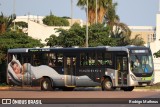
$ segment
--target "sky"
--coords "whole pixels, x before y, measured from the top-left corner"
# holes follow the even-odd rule
[[[28,13],[31,15],[45,16],[50,14],[50,11],[55,15],[60,17],[65,16],[71,17],[71,0],[5,0],[0,0],[0,12],[3,12],[4,15],[8,16],[12,14],[14,10],[14,1],[15,1],[15,12],[17,16],[27,15]],[[118,15],[119,15],[121,22],[125,23],[130,26],[155,26],[156,24],[156,14],[158,13],[159,5],[159,0],[113,0],[115,1],[119,4],[118,5],[116,10]],[[73,18],[79,19],[86,20],[86,15],[85,10],[81,9],[80,7],[76,6],[76,4],[78,0],[73,0]]]

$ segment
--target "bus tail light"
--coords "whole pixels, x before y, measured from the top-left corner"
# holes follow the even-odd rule
[[[132,80],[136,81],[136,79],[132,74],[131,76]]]
[[[7,79],[11,80],[13,78],[10,77]]]

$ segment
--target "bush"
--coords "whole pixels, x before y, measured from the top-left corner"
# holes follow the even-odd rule
[[[43,19],[43,23],[49,26],[69,26],[69,23],[67,19],[59,17],[52,15],[48,16],[47,16]]]

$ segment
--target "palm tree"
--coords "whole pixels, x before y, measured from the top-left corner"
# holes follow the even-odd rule
[[[98,23],[102,23],[103,21],[103,19],[107,11],[107,7],[112,4],[112,0],[98,0],[97,7],[98,19]],[[90,24],[94,24],[96,20],[96,1],[94,0],[88,0],[88,15],[89,22]],[[83,8],[81,9],[86,9],[87,1],[87,0],[79,0],[77,4],[77,6],[79,6]]]
[[[110,34],[113,38],[114,37],[118,38],[123,37],[121,38],[126,37],[123,39],[128,40],[130,38],[131,34],[131,32],[128,26],[125,24],[121,22],[120,23],[120,19],[119,17],[116,13],[116,9],[117,3],[113,3],[113,4],[108,6],[108,10],[105,15],[104,20],[104,21],[110,29]]]
[[[2,33],[7,32],[5,31],[9,29],[9,27],[11,27],[13,20],[16,19],[16,15],[15,14],[8,16],[10,17],[6,17],[2,14],[4,13],[1,13],[0,18],[0,33]]]
[[[135,35],[136,36],[132,39],[131,40],[131,45],[142,46],[145,44],[145,43],[142,37],[140,37],[140,34],[139,34]]]

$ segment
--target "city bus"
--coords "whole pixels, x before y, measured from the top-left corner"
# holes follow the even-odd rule
[[[72,90],[76,87],[101,87],[105,91],[115,90],[117,88],[121,89],[125,91],[132,91],[135,87],[152,85],[154,78],[154,68],[151,50],[147,47],[131,46],[116,47],[104,46],[98,46],[100,47],[76,48],[72,48],[74,47],[68,48],[55,47],[47,48],[25,48],[9,49],[7,56],[7,83],[11,85],[26,86],[40,86],[42,90],[48,91],[50,90],[54,90],[58,88],[64,90]]]

